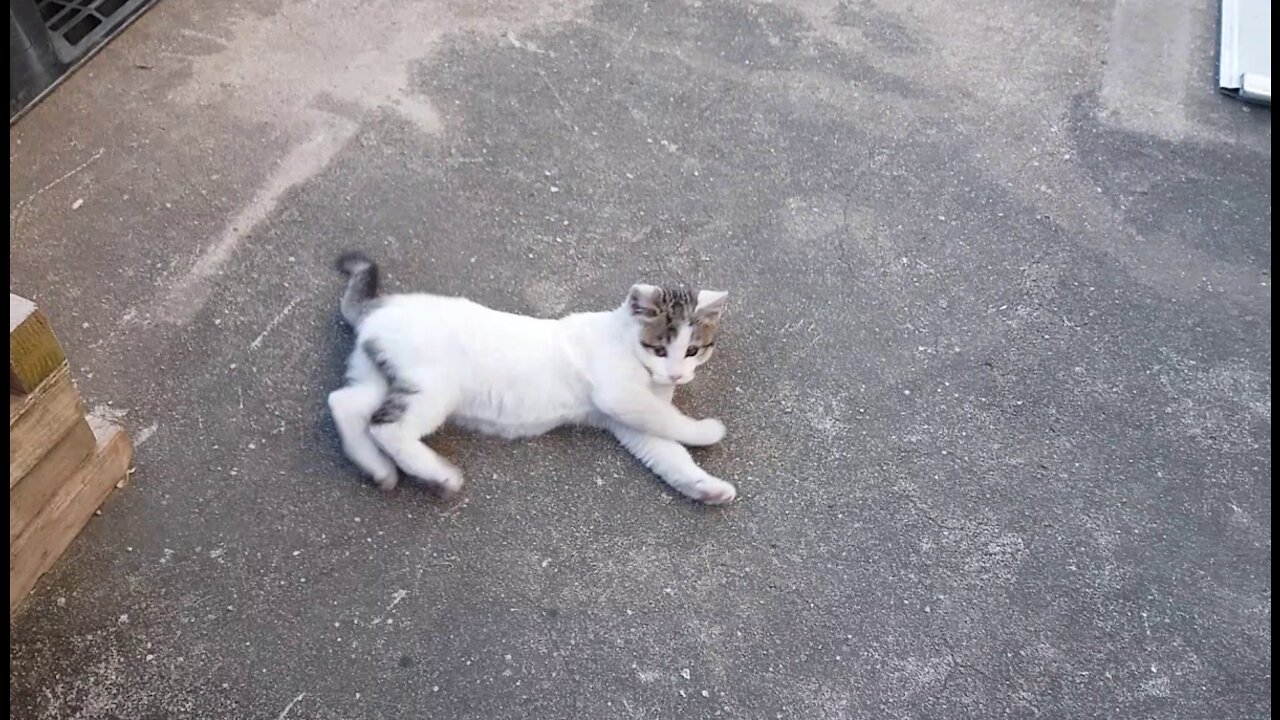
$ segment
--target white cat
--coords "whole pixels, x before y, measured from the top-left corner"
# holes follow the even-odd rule
[[[646,285],[634,285],[622,305],[613,311],[573,314],[560,319],[539,319],[492,310],[465,299],[424,294],[378,296],[378,267],[364,254],[347,253],[337,263],[349,280],[340,304],[344,318],[356,328],[356,346],[348,362],[347,386],[330,394],[328,401],[347,456],[385,490],[396,487],[398,468],[451,494],[462,485],[462,473],[422,441],[446,422],[507,438],[535,436],[562,425],[581,424],[609,430],[621,444],[678,492],[705,503],[723,504],[736,498],[734,486],[707,473],[696,464],[684,446],[708,446],[721,440],[726,429],[718,419],[691,419],[672,405],[674,386],[692,381],[696,368],[710,359],[726,296],[725,292],[669,290]]]

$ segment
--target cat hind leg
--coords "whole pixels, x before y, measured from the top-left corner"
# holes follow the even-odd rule
[[[397,485],[398,475],[395,464],[378,447],[369,432],[371,418],[384,400],[385,389],[378,384],[366,383],[347,386],[331,393],[328,397],[328,405],[347,457],[373,480],[381,490],[391,490]]]
[[[381,405],[371,416],[370,433],[377,444],[405,473],[438,487],[447,494],[452,494],[461,488],[463,480],[460,470],[426,445],[423,439],[438,429],[446,420],[450,411],[449,401],[447,395],[431,392],[428,388],[409,390],[393,387]]]

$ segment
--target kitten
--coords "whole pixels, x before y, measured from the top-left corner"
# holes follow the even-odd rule
[[[573,314],[560,319],[539,319],[492,310],[465,299],[424,294],[378,295],[378,267],[364,254],[350,252],[338,259],[338,268],[349,280],[341,300],[341,314],[356,330],[356,346],[348,362],[347,385],[327,398],[347,456],[385,490],[397,486],[398,469],[451,493],[462,487],[462,473],[422,441],[447,421],[463,427],[508,438],[536,436],[562,425],[579,424],[608,430],[629,451],[678,492],[705,503],[724,504],[736,498],[735,486],[700,469],[684,446],[707,446],[722,440],[726,429],[718,419],[691,419],[672,405],[674,387],[692,381],[697,368],[711,358],[726,292],[669,290],[647,285],[632,286],[623,304],[611,311]]]

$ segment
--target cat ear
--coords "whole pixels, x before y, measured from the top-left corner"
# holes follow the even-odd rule
[[[662,289],[655,286],[643,284],[636,284],[630,289],[627,300],[627,305],[634,316],[642,318],[651,318],[657,316],[657,301],[661,295]]]
[[[695,312],[695,318],[699,321],[708,321],[715,322],[723,311],[727,297],[728,292],[703,290],[699,292],[697,306]]]

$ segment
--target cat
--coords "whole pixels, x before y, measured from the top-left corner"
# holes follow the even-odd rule
[[[709,446],[722,440],[726,428],[719,419],[691,419],[672,405],[673,389],[694,379],[696,370],[711,358],[727,296],[726,292],[667,289],[637,283],[620,306],[610,311],[575,313],[559,319],[534,318],[493,310],[463,298],[423,294],[379,295],[379,267],[365,254],[350,251],[339,258],[336,266],[348,279],[340,304],[341,315],[356,331],[355,347],[348,360],[347,385],[328,395],[328,404],[347,456],[385,491],[397,486],[399,470],[452,495],[464,482],[460,470],[432,450],[423,440],[446,422],[506,439],[536,436],[563,425],[583,425],[604,429],[678,493],[707,504],[726,504],[737,497],[734,485],[709,474],[697,465],[684,446]]]

